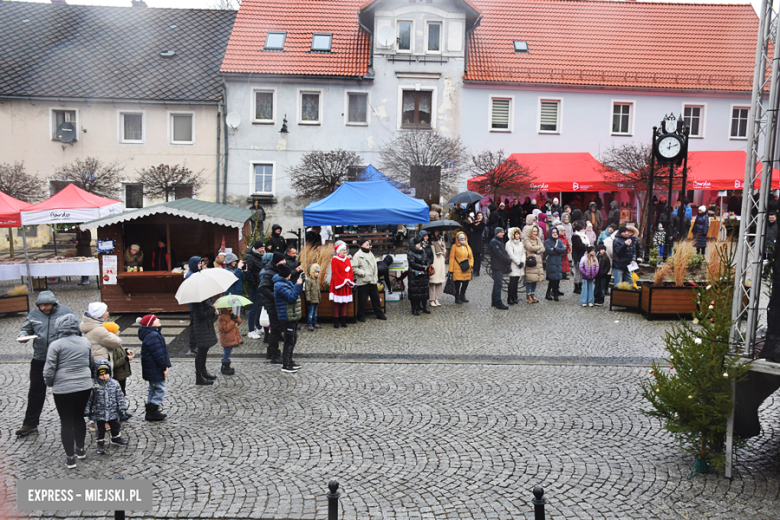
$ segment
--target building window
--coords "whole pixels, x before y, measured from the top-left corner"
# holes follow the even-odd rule
[[[632,103],[613,103],[612,122],[612,134],[631,135],[631,113]]]
[[[275,92],[272,90],[254,90],[254,100],[253,121],[263,123],[274,123],[274,98]]]
[[[193,197],[193,186],[190,184],[178,184],[174,186],[174,199],[191,198]]]
[[[193,123],[194,115],[191,113],[170,113],[170,139],[172,144],[192,144],[194,141],[194,132]]]
[[[125,208],[143,208],[143,184],[125,184]]]
[[[273,194],[273,164],[253,164],[254,188],[254,194]]]
[[[321,120],[321,101],[320,99],[321,93],[317,91],[301,91],[300,112],[299,124],[320,124]]]
[[[560,100],[542,100],[540,103],[540,122],[539,131],[543,133],[560,133]]]
[[[432,115],[432,92],[428,91],[404,91],[402,101],[402,128],[430,128]]]
[[[398,51],[411,51],[412,47],[411,43],[412,41],[412,22],[407,21],[405,22],[398,22],[398,36],[397,34],[398,42],[397,47]]]
[[[368,97],[367,93],[359,93],[349,92],[348,98],[347,124],[364,125],[368,123],[367,115],[368,115],[367,107],[368,103]]]
[[[747,107],[733,107],[732,110],[730,138],[747,138],[747,131],[749,108]]]
[[[526,41],[514,41],[513,44],[514,52],[517,53],[529,53],[529,49],[528,44]]]
[[[17,236],[20,237],[25,236],[28,238],[34,238],[38,236],[38,228],[37,224],[32,226],[24,226],[17,229]]]
[[[703,137],[703,106],[694,106],[686,105],[684,107],[683,116],[685,124],[690,128],[690,137]]]
[[[491,98],[490,111],[490,129],[494,131],[511,131],[510,125],[511,109],[511,99],[501,98]]]
[[[313,34],[312,39],[312,43],[311,50],[318,52],[330,52],[332,43],[332,34]]]
[[[143,113],[138,113],[120,112],[120,139],[122,143],[143,143],[143,118],[144,120]]]
[[[441,51],[441,35],[442,23],[429,23],[427,29],[427,50],[430,52],[435,52],[437,53]]]
[[[73,123],[75,126],[77,122],[75,110],[71,110],[51,109],[52,125],[52,140],[59,140],[57,129],[64,123]],[[78,134],[77,131],[74,141],[78,140]]]
[[[286,32],[268,32],[265,41],[264,50],[276,50],[280,51],[283,50],[286,38]]]

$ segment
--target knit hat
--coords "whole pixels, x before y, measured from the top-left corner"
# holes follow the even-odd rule
[[[157,320],[157,316],[153,314],[148,314],[141,318],[137,319],[137,323],[138,323],[142,326],[151,327],[153,323]]]
[[[277,270],[278,275],[282,277],[283,278],[287,278],[291,275],[291,271],[289,267],[283,264],[278,266],[277,266],[276,270]]]
[[[618,233],[622,235],[622,233],[629,231],[627,230],[629,229],[625,226],[620,226],[618,230]]]
[[[105,374],[111,374],[111,368],[109,364],[104,363],[100,363],[96,368],[96,372],[98,376]]]
[[[108,309],[108,307],[105,303],[101,302],[94,302],[89,304],[87,312],[88,316],[94,319],[101,319]]]
[[[706,212],[707,210],[706,206],[702,205],[703,206],[699,206],[699,212]]]
[[[255,249],[259,249],[263,247],[264,247],[264,243],[260,240],[258,240],[253,244],[253,248]]]
[[[280,262],[284,260],[285,260],[285,256],[281,253],[277,252],[274,252],[272,256],[272,265],[276,265]]]
[[[562,223],[560,220],[556,219],[554,219],[552,224],[557,227],[563,224]]]
[[[360,246],[362,247],[365,243],[370,241],[370,239],[366,237],[365,237],[358,239],[358,246]]]
[[[494,231],[494,234],[497,235],[500,233],[503,233],[505,231],[504,229],[500,227],[496,227]]]
[[[556,205],[559,203],[559,199],[558,198],[554,198],[553,200],[553,204],[557,204]]]
[[[345,243],[341,241],[338,241],[334,246],[334,248],[337,255],[342,249],[346,251],[347,247]]]
[[[586,223],[586,227],[590,229],[594,228],[593,227],[592,222],[588,221]]]
[[[130,247],[131,250],[140,251],[140,246],[136,244],[132,244]]]
[[[103,327],[110,332],[114,334],[117,334],[120,328],[118,324],[114,322],[103,322]]]

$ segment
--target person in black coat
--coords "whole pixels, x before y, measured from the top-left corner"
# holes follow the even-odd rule
[[[634,260],[635,252],[634,239],[630,236],[630,232],[626,226],[621,226],[618,230],[618,232],[614,239],[613,246],[613,257],[612,264],[614,279],[614,288],[623,281],[629,281],[627,266]]]
[[[614,224],[617,229],[620,225],[620,211],[618,205],[618,201],[614,200],[610,204],[610,210],[607,221],[606,225]]]
[[[474,276],[480,276],[480,272],[483,248],[483,238],[486,225],[485,224],[483,214],[479,211],[476,215],[475,219],[469,219],[468,234],[468,243],[471,247],[474,260],[474,266],[472,270]]]
[[[489,250],[491,257],[491,266],[493,279],[492,306],[502,310],[509,309],[501,300],[501,294],[503,283],[503,274],[509,271],[511,266],[512,261],[505,249],[504,238],[505,232],[503,228],[497,227],[494,231],[494,236],[489,245]]]
[[[677,223],[672,214],[672,207],[668,205],[664,209],[662,214],[659,218],[659,224],[662,225],[665,232],[665,238],[663,246],[663,253],[662,257],[665,262],[667,257],[671,255],[674,241],[677,233],[676,228]]]
[[[197,351],[195,359],[196,377],[196,385],[212,385],[216,377],[208,372],[206,368],[206,362],[208,350],[218,342],[214,326],[218,314],[210,299],[207,299],[201,302],[192,304],[193,328]]]
[[[382,260],[377,262],[378,279],[384,282],[385,287],[389,294],[393,293],[392,287],[389,275],[389,269],[394,261],[392,256],[388,254]]]
[[[546,300],[551,300],[558,301],[560,280],[563,278],[562,261],[563,255],[567,254],[567,248],[559,238],[559,232],[557,227],[551,227],[549,234],[549,238],[544,242],[546,259],[546,271],[548,283],[548,287],[546,295]]]
[[[520,200],[515,200],[511,203],[511,207],[509,211],[509,227],[517,227],[521,229],[525,224],[525,218],[523,208],[519,201]]]
[[[272,253],[277,252],[284,254],[287,246],[285,238],[282,235],[282,227],[275,223],[272,227],[272,231],[271,236],[266,243],[266,251]]]
[[[410,248],[407,257],[409,265],[409,297],[411,304],[412,314],[416,316],[420,316],[420,311],[427,314],[431,314],[426,308],[429,295],[428,278],[427,270],[430,263],[427,254],[423,248],[423,241],[421,236],[416,236],[410,240],[409,244]]]
[[[261,274],[258,289],[261,298],[261,302],[269,316],[270,326],[270,330],[266,354],[266,358],[277,364],[282,364],[282,353],[279,347],[279,342],[282,337],[283,329],[283,325],[277,314],[275,302],[273,277],[279,272],[277,266],[287,263],[284,256],[281,252],[274,252],[270,264],[265,267]]]
[[[305,240],[306,244],[316,248],[322,247],[321,226],[316,226],[311,228],[306,232],[305,236]]]
[[[249,289],[249,298],[254,302],[247,312],[248,330],[248,338],[257,339],[261,337],[259,333],[259,317],[261,312],[262,304],[258,293],[259,275],[264,266],[263,255],[265,254],[264,243],[258,239],[246,254],[244,259],[246,275],[246,279]]]

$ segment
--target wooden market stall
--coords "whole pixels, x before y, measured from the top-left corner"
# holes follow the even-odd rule
[[[185,198],[122,213],[84,223],[82,229],[97,229],[97,244],[100,267],[100,282],[101,298],[113,313],[159,313],[188,312],[187,305],[179,305],[174,296],[185,275],[182,268],[192,256],[214,255],[224,242],[226,250],[238,255],[246,249],[244,235],[249,232],[249,220],[252,212],[248,209]],[[144,255],[142,264],[136,272],[127,272],[123,253],[133,244],[139,245]],[[167,271],[152,270],[152,253],[158,246],[159,241],[164,241],[166,256],[171,259]]]

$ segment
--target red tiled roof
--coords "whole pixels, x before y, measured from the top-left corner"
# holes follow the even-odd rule
[[[468,70],[463,79],[474,81],[652,88],[695,89],[727,91],[751,91],[756,40],[759,20],[751,5],[614,2],[579,0],[473,0],[483,15],[481,25],[470,34],[469,43]],[[514,53],[512,40],[527,40],[530,54]]]
[[[239,10],[221,68],[222,73],[283,74],[302,75],[360,77],[367,74],[370,54],[370,35],[360,28],[358,20],[359,9],[364,0],[243,0]],[[287,31],[284,51],[263,51],[267,31]],[[311,52],[312,33],[333,33],[331,53]]]

